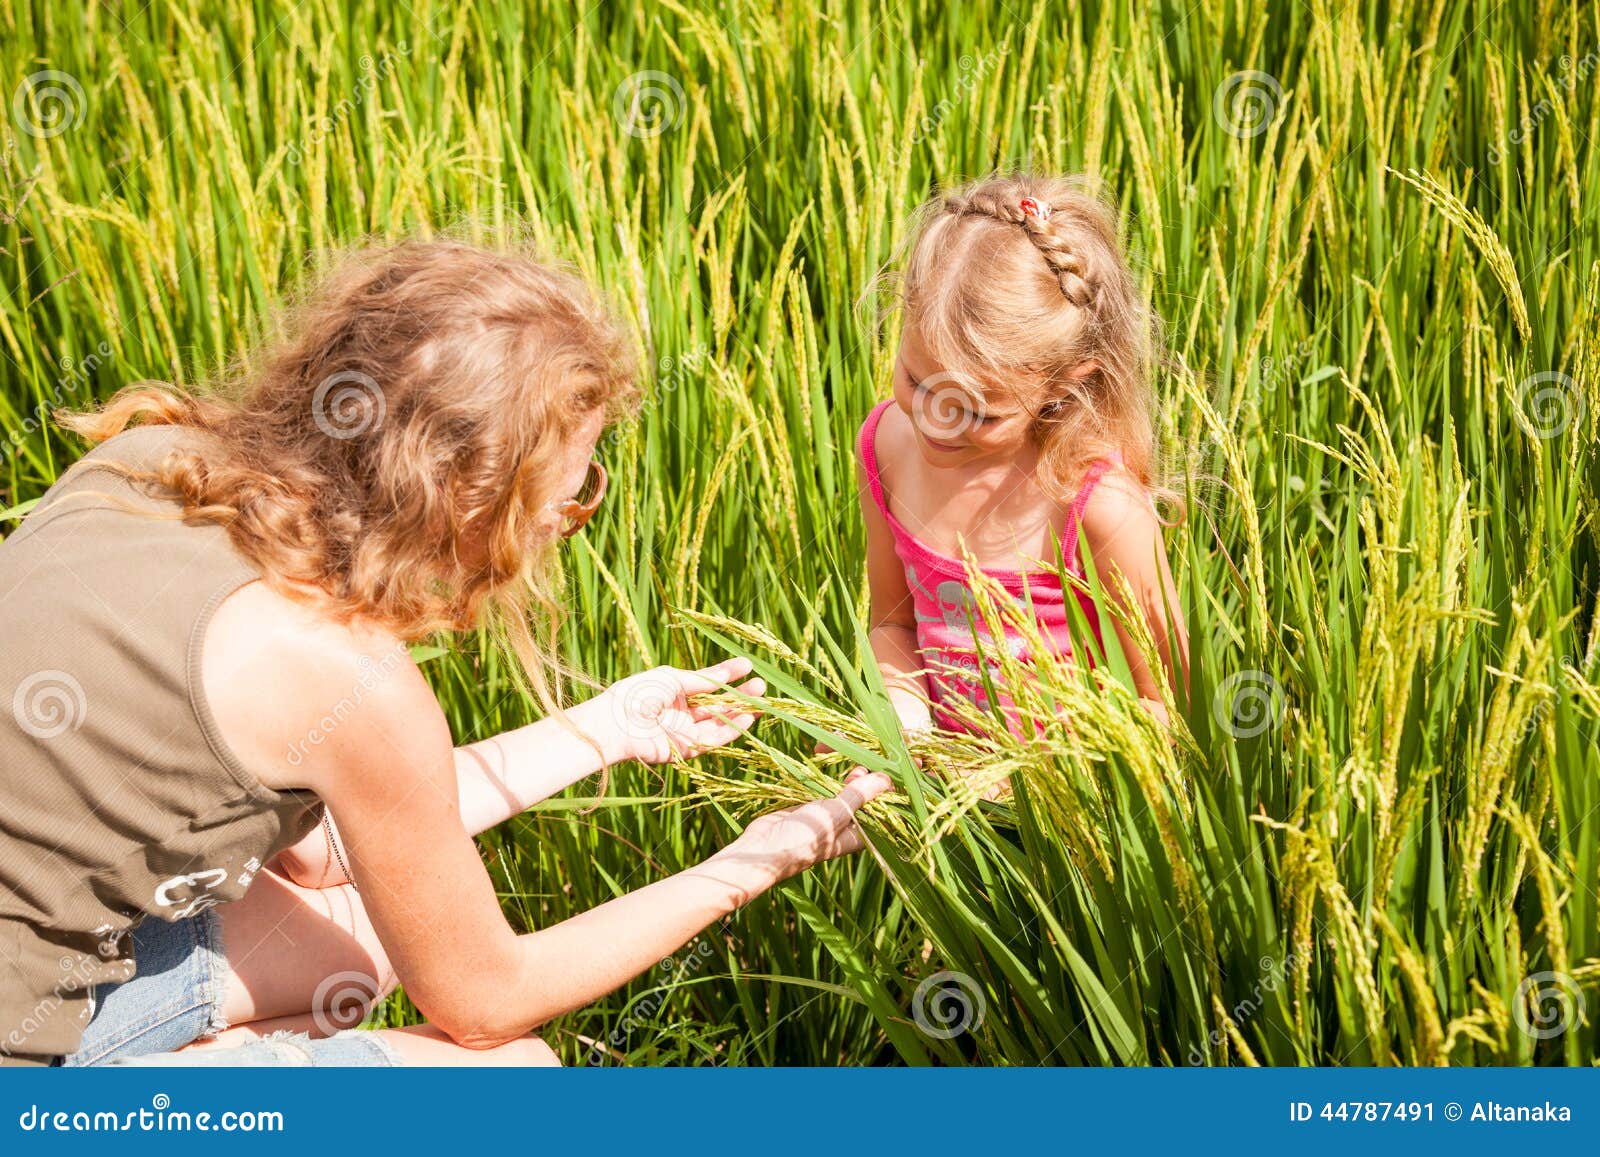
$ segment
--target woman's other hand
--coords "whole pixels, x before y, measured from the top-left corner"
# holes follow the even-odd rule
[[[770,884],[778,883],[819,863],[861,850],[864,845],[854,817],[861,807],[894,786],[888,776],[857,767],[846,777],[845,786],[838,795],[763,815],[751,822],[736,840],[714,858],[759,868],[770,874]]]
[[[581,729],[599,743],[609,764],[631,759],[654,765],[691,757],[732,742],[752,725],[756,713],[725,704],[690,704],[690,697],[724,690],[750,674],[753,664],[744,657],[733,657],[711,667],[690,671],[662,665],[618,681],[605,691],[570,711]],[[763,694],[765,682],[755,677],[733,687],[739,693],[753,697]]]

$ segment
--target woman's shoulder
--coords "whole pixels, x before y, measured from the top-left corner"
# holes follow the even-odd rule
[[[339,621],[258,581],[242,586],[221,603],[207,627],[201,663],[205,694],[217,725],[245,766],[270,788],[317,788],[316,776],[341,762],[341,751],[369,746],[375,740],[402,751],[421,729],[449,731],[438,704],[405,644],[384,629],[363,623]]]
[[[140,425],[126,429],[90,448],[85,454],[62,471],[8,541],[20,542],[39,532],[60,513],[104,507],[107,495],[122,509],[162,510],[165,500],[127,475],[144,476],[156,470],[174,449],[194,444],[189,439],[200,432],[188,428],[165,425]]]
[[[105,491],[109,489],[125,492],[136,501],[145,491],[132,485],[125,477],[126,472],[143,475],[157,470],[173,451],[200,449],[207,434],[192,427],[164,424],[140,424],[123,430],[92,447],[63,473],[42,498],[38,510],[45,510],[67,495],[82,490]]]
[[[130,426],[93,447],[80,461],[84,464],[114,463],[137,470],[153,469],[173,450],[198,448],[207,435],[197,428],[173,424],[158,423]]]

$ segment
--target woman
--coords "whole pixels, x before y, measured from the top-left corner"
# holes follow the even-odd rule
[[[553,707],[546,671],[557,610],[546,579],[554,546],[595,512],[606,478],[590,458],[604,425],[634,402],[622,336],[576,279],[514,254],[440,242],[404,244],[355,256],[316,290],[228,398],[193,398],[161,386],[138,387],[70,424],[100,445],[58,482],[0,549],[0,691],[12,697],[13,717],[0,731],[0,1062],[40,1064],[152,1063],[423,1064],[554,1062],[533,1028],[619,987],[763,890],[812,864],[861,847],[852,813],[889,783],[862,773],[837,797],[761,818],[707,862],[550,927],[518,936],[507,924],[471,837],[620,759],[658,762],[730,741],[751,722],[691,705],[690,696],[740,683],[751,667],[737,658],[699,672],[658,667],[536,724],[461,749],[404,644],[441,631],[495,624],[519,656],[535,691]],[[329,1002],[388,991],[399,981],[430,1023],[426,1027],[328,1033]]]

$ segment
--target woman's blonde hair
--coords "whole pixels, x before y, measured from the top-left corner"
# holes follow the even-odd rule
[[[1160,343],[1159,322],[1145,301],[1124,256],[1114,211],[1091,191],[1083,178],[1019,174],[993,177],[955,188],[925,204],[914,222],[898,286],[905,324],[948,373],[971,376],[983,389],[1009,392],[1033,417],[1033,434],[1040,453],[1039,478],[1048,491],[1065,501],[1091,460],[1116,451],[1127,472],[1154,494],[1162,490],[1156,454],[1153,373]]]
[[[322,609],[340,622],[363,617],[409,641],[487,623],[502,633],[545,707],[559,709],[559,681],[550,678],[558,616],[554,538],[537,530],[561,485],[562,449],[596,410],[612,419],[636,404],[632,359],[623,333],[579,278],[512,247],[491,249],[447,239],[376,246],[347,254],[283,317],[278,341],[240,363],[219,387],[196,395],[159,382],[131,385],[96,412],[60,416],[64,424],[97,443],[138,421],[187,427],[204,435],[140,477],[176,495],[186,517],[216,521],[272,588],[302,600],[310,587]],[[545,629],[535,636],[527,612],[542,609]]]

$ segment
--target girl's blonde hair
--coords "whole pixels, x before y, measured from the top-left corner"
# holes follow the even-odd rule
[[[1033,433],[1040,455],[1039,478],[1047,490],[1065,501],[1090,462],[1115,450],[1127,471],[1152,493],[1162,492],[1156,455],[1153,373],[1160,341],[1158,320],[1145,302],[1124,256],[1113,209],[1092,193],[1082,178],[1020,174],[993,177],[955,188],[925,204],[914,223],[898,287],[906,325],[948,373],[968,376],[984,389],[1008,393],[1033,416]]]
[[[310,587],[320,607],[338,621],[365,618],[409,641],[486,622],[500,630],[546,708],[559,709],[559,680],[550,679],[558,617],[554,540],[536,529],[561,485],[562,449],[588,415],[617,416],[636,402],[631,355],[623,334],[580,279],[513,247],[489,249],[449,239],[374,247],[348,254],[284,317],[279,341],[234,368],[221,388],[196,395],[162,383],[138,383],[95,412],[60,416],[64,424],[97,443],[139,421],[188,427],[203,435],[139,478],[178,496],[184,516],[216,521],[272,588],[302,600]],[[535,636],[527,612],[541,608],[546,629]]]

